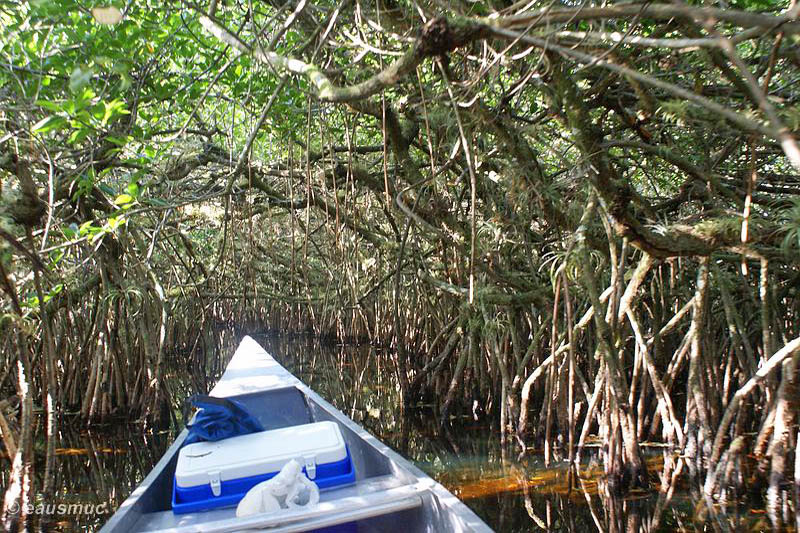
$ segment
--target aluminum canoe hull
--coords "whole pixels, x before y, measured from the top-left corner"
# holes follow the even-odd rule
[[[218,397],[234,397],[245,404],[251,412],[264,417],[265,424],[289,426],[303,423],[306,416],[315,421],[330,420],[339,424],[353,459],[357,475],[356,485],[323,493],[320,504],[314,508],[236,518],[232,508],[176,515],[169,509],[172,483],[178,452],[186,436],[186,429],[182,432],[149,474],[101,529],[101,533],[154,532],[167,533],[253,531],[267,531],[284,533],[306,531],[346,524],[361,533],[376,531],[433,532],[488,532],[492,531],[475,513],[445,488],[342,413],[284,368],[253,339],[245,336],[210,395]]]

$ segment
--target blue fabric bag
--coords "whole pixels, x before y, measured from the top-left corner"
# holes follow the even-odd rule
[[[189,432],[184,444],[190,444],[203,441],[216,441],[231,437],[263,431],[262,424],[237,401],[203,395],[194,395],[188,399],[192,406],[201,409],[195,416],[193,422],[187,425]]]

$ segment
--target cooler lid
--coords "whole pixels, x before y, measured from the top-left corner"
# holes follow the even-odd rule
[[[183,488],[209,484],[210,475],[218,476],[221,482],[279,471],[290,459],[298,459],[301,464],[327,464],[342,461],[347,457],[346,446],[338,424],[331,421],[319,422],[242,435],[214,442],[200,442],[187,445],[180,450],[175,475],[177,485]]]

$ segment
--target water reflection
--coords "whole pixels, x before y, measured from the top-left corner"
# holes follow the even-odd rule
[[[630,494],[623,498],[613,497],[603,482],[601,469],[593,464],[583,465],[572,479],[566,468],[545,468],[539,455],[531,455],[519,460],[510,460],[512,450],[501,447],[498,433],[486,422],[465,421],[449,431],[440,431],[433,410],[420,409],[403,413],[392,361],[375,346],[327,346],[310,337],[255,336],[288,369],[362,426],[412,461],[462,499],[491,526],[501,532],[542,530],[579,532],[734,531],[766,527],[765,515],[750,509],[738,510],[709,506],[682,481],[680,459],[668,452],[656,451],[647,458],[653,481],[650,491]],[[175,436],[173,431],[143,431],[140,425],[110,425],[102,431],[79,431],[65,421],[61,426],[56,473],[57,503],[109,503],[107,515],[55,515],[42,529],[56,531],[95,531],[155,465]],[[225,366],[212,363],[213,353],[176,354],[172,359],[170,394],[177,404],[193,392],[213,384],[214,379],[199,380],[196,370],[201,359],[206,369],[216,375]],[[239,335],[225,335],[227,341],[217,349],[230,356]],[[180,404],[175,406],[175,419],[181,424]]]
[[[323,346],[311,338],[258,337],[259,341],[292,372],[373,434],[411,460],[463,500],[497,531],[512,532],[532,530],[586,532],[726,531],[757,530],[767,526],[760,511],[732,502],[730,509],[708,504],[696,493],[692,493],[682,477],[682,462],[676,454],[655,447],[646,460],[652,476],[651,490],[631,493],[622,498],[612,495],[603,480],[601,467],[591,462],[582,466],[570,483],[570,475],[566,468],[545,468],[541,457],[534,454],[514,462],[512,450],[501,448],[499,434],[486,420],[480,423],[468,420],[445,432],[438,428],[438,417],[430,410],[402,411],[400,394],[390,358],[375,346]]]
[[[105,426],[94,432],[76,428],[76,420],[66,417],[61,420],[54,472],[55,494],[46,500],[39,497],[33,504],[31,529],[35,531],[97,531],[158,461],[174,438],[173,432],[143,432],[140,426],[121,424]],[[36,486],[41,487],[44,467],[44,443],[37,443],[35,473],[38,477]],[[9,469],[5,469],[0,480],[0,486],[5,490]]]

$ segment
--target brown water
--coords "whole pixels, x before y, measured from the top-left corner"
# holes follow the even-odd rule
[[[564,467],[546,468],[536,453],[517,461],[517,448],[501,449],[499,435],[487,421],[462,420],[451,431],[439,431],[434,414],[424,409],[403,413],[392,366],[375,346],[322,345],[313,338],[256,337],[287,368],[350,417],[446,486],[497,531],[510,532],[539,530],[580,532],[597,531],[626,531],[759,530],[768,528],[766,517],[760,510],[730,508],[724,516],[713,515],[718,509],[697,505],[687,487],[669,480],[675,462],[670,454],[652,453],[648,460],[654,480],[652,490],[614,499],[606,493],[599,470],[588,464],[571,489]],[[99,514],[94,508],[83,508],[82,513],[56,512],[46,529],[57,531],[96,531],[158,461],[178,431],[174,429],[162,431],[145,430],[139,425],[112,425],[92,432],[77,430],[64,421],[61,426],[61,437],[57,454],[56,495],[54,503],[91,505],[106,504]],[[170,393],[176,398],[185,398],[194,387],[182,362],[174,359]],[[176,419],[181,419],[180,409],[175,410]]]

